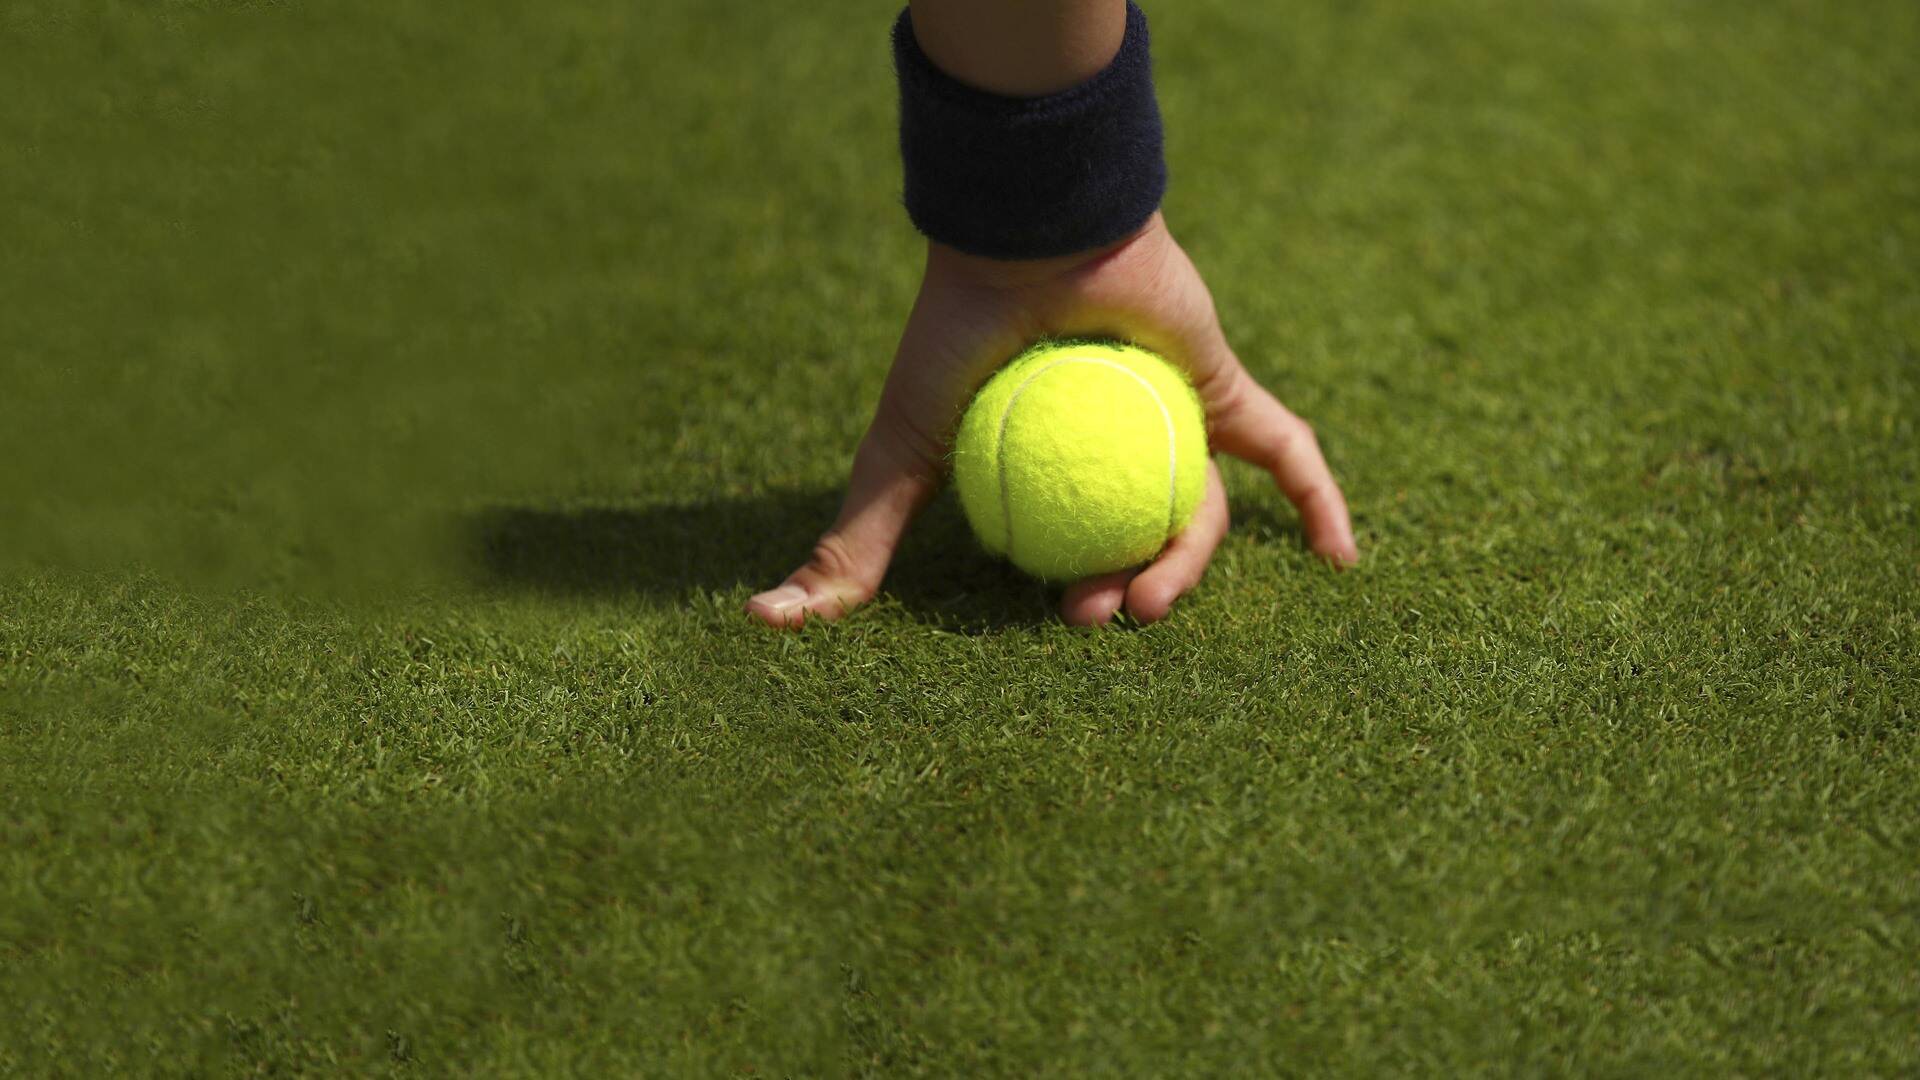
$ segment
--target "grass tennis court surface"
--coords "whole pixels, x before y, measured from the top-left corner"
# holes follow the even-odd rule
[[[1364,565],[1339,576],[1314,563],[1265,477],[1229,467],[1236,525],[1204,585],[1164,625],[1086,633],[1055,624],[1049,594],[976,551],[950,498],[928,513],[878,604],[839,625],[780,635],[749,624],[739,604],[791,568],[826,521],[915,284],[919,249],[899,207],[884,7],[566,3],[10,5],[0,16],[0,1067],[0,1072],[781,1075],[1296,1074],[1899,1075],[1920,1070],[1920,510],[1920,10],[1908,2],[1151,4],[1173,179],[1167,218],[1208,279],[1242,358],[1319,430],[1354,508]]]

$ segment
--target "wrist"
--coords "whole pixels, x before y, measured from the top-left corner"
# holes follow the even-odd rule
[[[916,227],[930,239],[971,254],[1004,261],[1055,258],[1114,245],[1135,234],[1158,207],[1167,183],[1161,120],[1154,94],[1146,17],[1135,4],[1127,4],[1125,34],[1110,63],[1091,78],[1056,94],[1030,98],[1000,96],[970,86],[937,67],[919,45],[909,11],[903,11],[894,28],[893,43],[900,93],[900,136],[905,206]]]
[[[971,254],[935,240],[928,243],[927,276],[944,278],[969,285],[995,289],[1019,289],[1090,271],[1117,261],[1149,261],[1170,239],[1161,214],[1157,210],[1135,230],[1118,240],[1074,253],[1028,259],[1003,259]]]

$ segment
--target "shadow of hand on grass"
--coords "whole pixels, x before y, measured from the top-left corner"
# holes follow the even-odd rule
[[[757,590],[775,585],[804,559],[839,507],[839,491],[779,491],[682,503],[619,507],[500,507],[473,514],[465,524],[482,582],[557,595],[616,597],[630,594],[675,603],[702,591]],[[882,591],[917,621],[969,632],[1043,623],[1053,618],[1055,599],[1049,589],[1024,577],[978,548],[951,497],[936,499],[912,529],[892,565]]]
[[[1308,549],[1304,528],[1297,516],[1277,508],[1272,498],[1242,498],[1231,506],[1233,531],[1261,543],[1270,544],[1290,550]]]

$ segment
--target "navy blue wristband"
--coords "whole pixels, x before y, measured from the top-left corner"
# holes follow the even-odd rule
[[[938,69],[918,46],[908,11],[903,9],[892,30],[893,49],[900,90],[900,134],[906,209],[916,228],[931,239],[974,255],[1006,259],[1059,256],[1110,244],[1136,231],[1159,207],[1167,182],[1161,119],[1153,89],[1145,14],[1129,1],[1123,43],[1113,62],[1090,80],[1070,89],[1038,98],[1010,98],[967,86]]]

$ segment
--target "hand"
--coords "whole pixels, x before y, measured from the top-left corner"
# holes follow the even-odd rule
[[[871,425],[856,450],[848,491],[838,517],[814,547],[812,557],[777,587],[751,598],[746,610],[773,626],[799,626],[810,616],[834,620],[874,596],[905,530],[942,483],[953,428],[974,392],[1000,365],[1040,337],[1107,337],[1135,342],[1186,368],[1206,408],[1210,446],[1263,467],[1298,510],[1310,548],[1337,565],[1352,565],[1358,557],[1347,508],[1310,428],[1249,375],[1224,339],[1209,291],[1157,213],[1137,234],[1106,249],[1062,258],[1016,262],[982,259],[931,243],[925,273]],[[1197,584],[1228,526],[1228,508],[1218,469],[1210,462],[1207,492],[1192,521],[1150,564],[1069,585],[1060,606],[1066,622],[1102,625],[1122,609],[1142,623],[1164,618],[1180,596]]]

